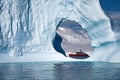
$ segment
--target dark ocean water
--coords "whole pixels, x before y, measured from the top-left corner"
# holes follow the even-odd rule
[[[114,63],[98,62],[36,62],[32,63],[28,62],[30,63],[1,63],[0,66],[0,80],[120,80],[120,64],[118,63]]]

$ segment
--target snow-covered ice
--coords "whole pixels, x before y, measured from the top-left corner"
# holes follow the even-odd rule
[[[69,59],[64,56],[56,51],[53,46],[53,42],[55,37],[57,26],[58,28],[59,24],[67,20],[74,21],[81,25],[83,29],[87,30],[88,35],[91,40],[91,46],[94,48],[95,52],[91,53],[91,57],[85,60],[95,60],[93,61],[100,60],[96,57],[104,57],[102,56],[97,56],[99,55],[96,51],[96,49],[99,53],[98,48],[98,47],[102,47],[104,43],[109,43],[111,44],[115,42],[116,43],[117,38],[115,37],[114,33],[111,29],[110,21],[109,19],[104,13],[100,6],[99,0],[0,0],[0,53],[1,51],[0,58],[0,62],[15,61],[19,62],[20,61],[32,61],[55,60],[59,59],[60,60],[72,60],[74,59]],[[106,47],[102,49],[99,51],[104,51]],[[118,44],[113,44],[117,47]],[[109,57],[111,54],[111,52],[109,52]],[[53,58],[52,57],[55,57],[55,55],[57,59]],[[115,47],[112,49],[116,50]],[[2,54],[2,53],[6,53],[7,54]],[[42,56],[42,55],[46,55],[47,56]],[[47,59],[50,58],[51,58],[52,59]],[[102,61],[104,61],[103,58]],[[119,61],[117,60],[115,60],[115,61]],[[115,59],[116,55],[114,58]]]

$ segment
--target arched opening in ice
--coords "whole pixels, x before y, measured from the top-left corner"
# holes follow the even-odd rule
[[[66,20],[66,21],[59,23],[61,24],[57,27],[56,34],[55,38],[53,42],[53,47],[54,45],[55,50],[65,55],[70,52],[73,52],[74,53],[79,51],[80,49],[84,51],[84,52],[88,52],[93,51],[92,47],[91,46],[91,41],[89,37],[87,32],[84,30],[80,24],[74,21]]]

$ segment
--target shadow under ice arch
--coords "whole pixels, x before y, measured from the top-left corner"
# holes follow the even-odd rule
[[[66,20],[62,21],[61,20],[60,24],[57,25],[56,34],[56,35],[53,41],[53,46],[56,51],[61,53],[66,56],[67,53],[68,55],[68,52],[74,53],[75,52],[79,52],[77,51],[81,50],[85,52],[92,52],[93,50],[91,46],[91,41],[87,33],[82,27],[81,25],[74,21]]]

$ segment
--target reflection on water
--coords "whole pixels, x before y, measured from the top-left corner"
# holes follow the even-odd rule
[[[4,63],[0,64],[0,80],[120,80],[120,64],[99,62],[39,62],[41,63],[36,62],[34,63]]]
[[[92,77],[92,70],[93,72],[92,67],[93,63],[80,63],[76,62],[78,63],[74,62],[76,63],[70,63],[56,64],[55,68],[56,70],[55,74],[56,78],[56,80],[71,80],[86,79],[91,79]]]

